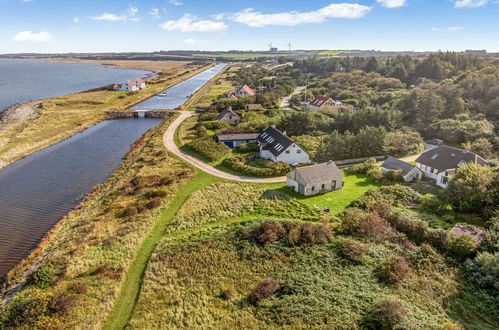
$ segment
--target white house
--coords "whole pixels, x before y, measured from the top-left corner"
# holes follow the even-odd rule
[[[422,154],[416,159],[417,167],[422,171],[424,176],[435,180],[437,185],[443,188],[446,188],[448,182],[454,175],[459,166],[465,163],[472,163],[485,166],[488,165],[486,160],[474,153],[461,149],[460,149],[443,145],[427,151]]]
[[[287,182],[287,186],[291,187],[298,193],[306,196],[318,194],[340,189],[344,186],[342,180],[344,175],[333,161],[330,161],[326,163],[300,167],[288,173],[286,177]]]
[[[260,148],[260,157],[262,158],[271,160],[275,162],[281,161],[290,164],[298,164],[307,163],[310,161],[310,157],[308,153],[287,136],[285,132],[282,132],[277,129],[274,124],[262,133],[257,138]]]
[[[244,84],[244,85],[237,86],[228,96],[229,98],[236,99],[243,97],[251,96],[256,94],[255,90],[251,89],[248,85]]]
[[[136,78],[138,79],[135,79],[134,83],[136,84],[139,89],[144,89],[146,86],[146,84],[144,80],[140,78]]]
[[[129,92],[132,91],[136,91],[140,88],[132,81],[129,80],[123,84],[117,84],[113,85],[113,89],[117,91],[125,91]]]
[[[415,182],[421,180],[422,176],[422,171],[416,166],[405,162],[396,158],[390,156],[385,160],[381,166],[381,169],[384,174],[390,171],[397,170],[401,170],[403,178],[405,182]]]

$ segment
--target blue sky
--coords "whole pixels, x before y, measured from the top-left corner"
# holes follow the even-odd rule
[[[0,30],[0,53],[27,52],[99,52],[148,51],[182,49],[217,50],[263,50],[269,42],[282,49],[291,41],[293,49],[365,49],[388,50],[451,50],[484,49],[491,51],[499,51],[499,0],[325,0],[254,0],[250,1],[234,0],[205,1],[197,0],[77,0],[0,0],[0,16],[3,26]]]

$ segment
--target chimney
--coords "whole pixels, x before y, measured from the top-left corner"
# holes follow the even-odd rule
[[[272,124],[271,127],[272,128],[276,129],[276,125],[274,124]]]
[[[286,136],[287,136],[286,131],[283,131],[282,134]]]
[[[466,148],[464,148],[463,150],[463,154],[464,152],[465,154],[469,152],[470,151]]]

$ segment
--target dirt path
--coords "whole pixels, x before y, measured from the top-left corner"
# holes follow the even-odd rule
[[[200,170],[217,177],[224,179],[242,182],[263,183],[269,183],[286,182],[286,177],[266,178],[258,178],[234,175],[217,169],[210,165],[182,151],[175,143],[175,132],[179,125],[186,119],[196,114],[189,111],[180,111],[178,116],[168,127],[163,137],[163,141],[168,150],[172,153],[191,164]]]
[[[289,103],[292,96],[294,96],[300,93],[307,87],[303,86],[298,86],[293,92],[293,93],[288,96],[283,97],[281,104],[281,107],[287,109],[291,108],[290,107]]]

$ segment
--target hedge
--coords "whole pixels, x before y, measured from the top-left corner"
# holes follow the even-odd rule
[[[216,161],[226,155],[230,152],[230,148],[229,148],[224,144],[215,142],[212,137],[203,137],[194,140],[188,144],[188,147],[199,154],[208,159],[212,161]]]
[[[292,168],[286,163],[282,162],[269,162],[268,167],[262,168],[255,167],[245,164],[244,159],[237,157],[232,157],[224,160],[223,165],[227,166],[233,170],[250,176],[261,177],[269,177],[282,176],[287,174]]]

